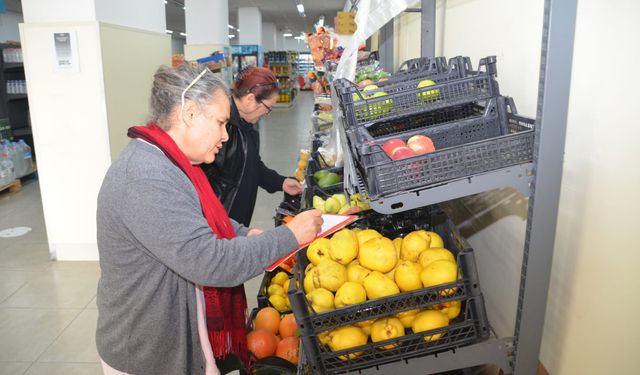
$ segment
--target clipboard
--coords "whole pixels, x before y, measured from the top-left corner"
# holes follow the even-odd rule
[[[321,232],[317,235],[315,239],[322,238],[330,235],[345,227],[360,218],[356,215],[347,215],[323,214],[322,218],[324,222],[321,228]],[[297,252],[307,247],[312,241],[311,241],[301,245],[296,249],[279,259],[268,267],[265,269],[270,272],[279,267],[289,272],[292,271],[294,256]]]

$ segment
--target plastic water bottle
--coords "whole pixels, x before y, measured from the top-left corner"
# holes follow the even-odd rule
[[[24,174],[26,174],[32,171],[33,169],[33,160],[32,151],[29,145],[24,142],[24,140],[20,139],[18,143],[18,144],[22,150],[24,157],[23,156],[24,165],[25,171],[24,169]]]
[[[25,173],[25,169],[24,156],[22,148],[15,142],[11,142],[10,147],[9,147],[16,177],[22,177]]]
[[[6,185],[12,182],[16,178],[14,170],[13,162],[12,162],[9,150],[5,142],[0,145],[0,186]]]

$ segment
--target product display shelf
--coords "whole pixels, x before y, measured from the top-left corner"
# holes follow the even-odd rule
[[[384,214],[395,214],[418,207],[467,196],[480,192],[508,186],[514,187],[529,199],[529,209],[515,324],[514,335],[499,336],[494,332],[484,341],[431,355],[407,359],[357,370],[358,374],[380,374],[384,373],[407,374],[433,374],[492,363],[501,368],[505,374],[529,375],[534,374],[538,365],[538,359],[553,247],[553,235],[549,236],[550,225],[555,225],[557,209],[543,202],[549,199],[558,201],[561,168],[553,161],[562,155],[562,144],[565,134],[568,99],[568,80],[570,76],[576,8],[576,1],[562,2],[546,0],[544,12],[542,52],[538,98],[538,111],[534,129],[533,160],[484,173],[480,173],[411,191],[401,191],[372,202],[373,209]],[[351,187],[363,194],[367,193],[366,186],[358,174],[352,155],[346,151],[345,174],[351,181]],[[299,373],[309,373],[307,358],[302,358]],[[429,0],[423,0],[423,9],[430,9],[426,5],[434,2]],[[343,134],[343,142],[347,138],[343,127],[339,126]],[[343,149],[350,150],[345,142]],[[421,62],[417,61],[414,66],[418,67]],[[536,206],[535,200],[542,201]]]
[[[433,185],[423,189],[399,193],[379,199],[370,201],[371,208],[380,213],[391,214],[468,196],[507,186],[515,188],[526,197],[531,196],[531,185],[533,181],[533,163],[525,163],[452,181]],[[357,192],[365,196],[369,196],[367,189],[360,174],[355,171],[358,184]]]
[[[427,189],[394,194],[371,204],[374,209],[382,213],[394,213],[506,186],[513,186],[529,199],[519,293],[513,335],[499,336],[494,333],[484,341],[431,355],[383,364],[353,372],[360,374],[432,374],[463,369],[486,364],[493,364],[501,368],[504,374],[533,375],[537,369],[547,297],[553,247],[553,228],[556,222],[557,207],[548,201],[557,203],[560,189],[561,166],[556,160],[561,160],[565,135],[571,67],[577,4],[575,0],[567,1],[545,0],[544,5],[538,103],[532,161],[432,186]],[[366,194],[366,187],[359,176],[350,152],[345,151],[345,183],[350,191]],[[422,23],[424,36],[429,26],[435,25],[435,0],[422,0],[422,9],[430,15]],[[436,45],[433,40],[423,40],[422,55],[432,56]],[[343,150],[349,150],[342,125]],[[309,368],[301,365],[299,373],[307,373]]]

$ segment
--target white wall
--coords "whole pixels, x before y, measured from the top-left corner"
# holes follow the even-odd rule
[[[134,1],[124,0],[24,0],[22,4],[24,22],[29,23],[46,22],[44,23],[78,21],[92,21],[96,20],[108,23],[126,26],[139,29],[158,32],[165,32],[165,10],[163,1],[153,0],[138,0]]]
[[[18,24],[23,22],[23,18],[22,14],[8,11],[4,13],[0,14],[0,41],[19,41],[20,39]]]
[[[640,364],[637,348],[640,344],[640,327],[634,319],[640,303],[635,287],[640,284],[640,276],[636,269],[640,259],[634,225],[640,205],[640,170],[636,167],[640,162],[637,146],[640,130],[635,109],[640,78],[634,71],[634,63],[640,60],[640,26],[637,22],[640,3],[632,0],[611,2],[584,0],[579,2],[560,204],[550,288],[540,359],[551,375],[614,374],[635,374]],[[471,56],[475,65],[480,57],[495,54],[498,59],[498,76],[501,92],[514,97],[520,113],[535,117],[538,80],[543,2],[523,0],[438,1],[436,48],[439,54],[447,56],[464,55]],[[487,300],[487,308],[491,322],[501,335],[513,328],[519,271],[524,235],[524,200],[517,194],[507,189],[478,195],[469,206],[469,200],[457,200],[455,204],[473,209],[463,226],[471,233],[469,240],[476,250],[482,288]]]
[[[283,37],[281,32],[276,34],[276,50],[281,51],[289,50],[293,51],[304,52],[309,52],[309,48],[304,41],[300,41],[291,37]]]
[[[242,7],[238,9],[238,27],[241,31],[239,36],[239,40],[238,44],[249,45],[262,45],[262,16],[258,7]]]
[[[101,22],[161,33],[164,33],[166,28],[165,9],[165,5],[163,1],[155,0],[95,0],[96,19]]]
[[[21,36],[29,98],[30,110],[35,146],[38,153],[38,169],[44,213],[51,255],[59,260],[80,259],[97,259],[95,214],[96,210],[96,198],[105,173],[111,162],[100,44],[99,22],[32,24],[26,23],[21,25]],[[77,35],[80,71],[76,73],[57,73],[53,71],[52,33],[64,30],[75,31]]]
[[[22,2],[22,7],[25,23],[52,22],[81,21],[91,21],[96,19],[96,9],[94,0],[26,0]]]
[[[640,297],[636,288],[640,283],[640,274],[637,269],[640,259],[636,222],[640,203],[640,177],[638,143],[640,132],[637,110],[640,79],[633,68],[640,59],[640,25],[637,21],[640,10],[640,2],[632,0],[609,2],[583,0],[578,2],[578,11],[562,187],[554,258],[541,357],[551,374],[637,374],[640,362],[637,349],[640,345],[640,326],[635,318],[640,306]],[[607,27],[593,27],[596,23]]]
[[[127,129],[134,125],[145,124],[149,118],[149,100],[154,73],[160,65],[171,65],[171,57],[170,36],[164,33],[145,31],[117,25],[101,23],[100,28],[103,71],[109,133],[110,157],[114,161],[128,143]],[[122,56],[135,56],[141,53],[145,58],[128,59],[126,63],[126,69],[123,69]]]
[[[262,41],[263,51],[273,51],[277,50],[276,47],[276,33],[277,33],[276,29],[275,24],[271,23],[266,23],[266,22],[262,24]]]
[[[228,45],[228,0],[187,0],[185,3],[186,8],[185,13],[185,23],[187,36],[186,40],[186,44],[194,45],[201,44],[215,44]]]
[[[498,79],[501,93],[514,97],[519,112],[528,116],[535,116],[536,110],[542,23],[543,1],[519,0],[485,0],[481,1],[449,0],[445,12],[445,21],[441,22],[437,31],[443,33],[442,55],[449,57],[461,55],[470,56],[475,67],[479,59],[491,55],[497,55]]]
[[[394,67],[393,71],[396,71],[403,62],[409,59],[420,57],[421,53],[420,47],[421,19],[420,13],[402,13],[394,19]],[[377,35],[376,37],[376,47],[377,45]]]

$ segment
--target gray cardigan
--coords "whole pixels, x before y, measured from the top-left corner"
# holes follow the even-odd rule
[[[204,374],[204,362],[197,329],[196,301],[194,284],[221,287],[229,287],[239,285],[263,272],[264,268],[298,246],[293,233],[285,225],[266,231],[262,235],[245,237],[249,229],[233,221],[238,238],[220,240],[215,237],[203,216],[196,191],[184,173],[180,170],[155,147],[138,140],[132,140],[111,166],[105,177],[98,198],[97,221],[97,236],[100,258],[101,276],[97,290],[98,319],[96,337],[98,353],[105,362],[115,369],[136,375],[151,374]]]

